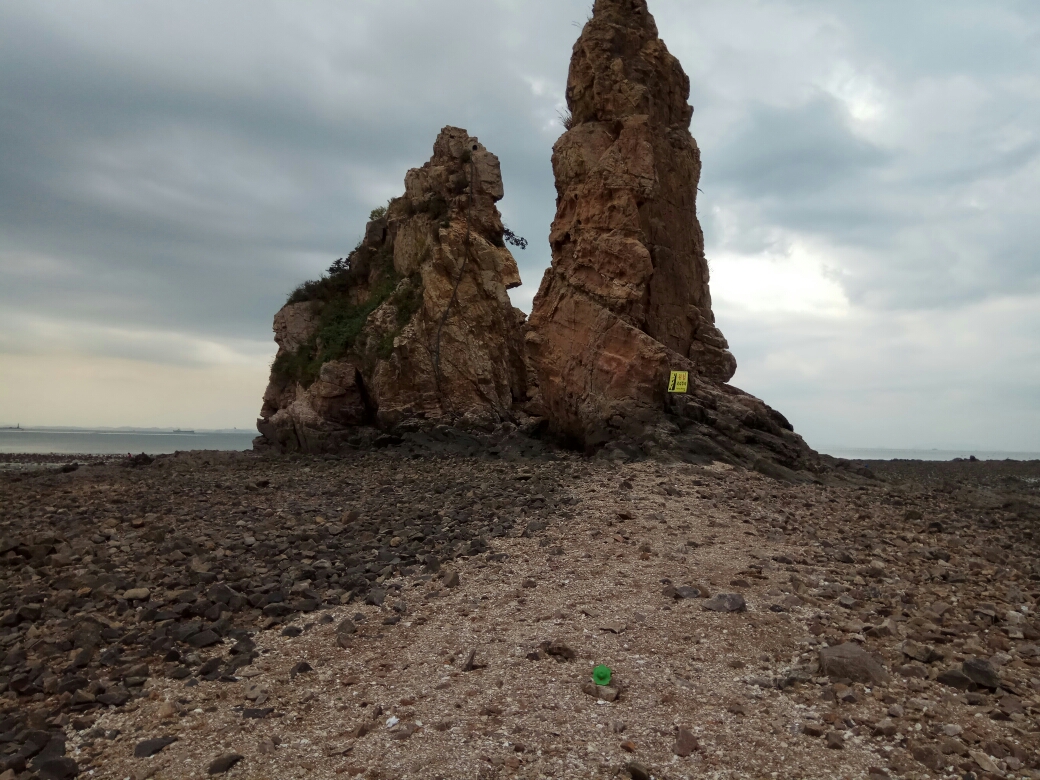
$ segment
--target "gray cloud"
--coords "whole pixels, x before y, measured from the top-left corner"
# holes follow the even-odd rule
[[[736,198],[763,201],[777,200],[786,201],[813,194],[826,193],[836,186],[854,181],[861,182],[870,173],[890,160],[891,155],[877,146],[859,138],[851,131],[845,106],[831,95],[819,95],[796,107],[779,107],[760,104],[749,105],[744,123],[734,135],[725,141],[712,165],[712,181],[730,190]]]

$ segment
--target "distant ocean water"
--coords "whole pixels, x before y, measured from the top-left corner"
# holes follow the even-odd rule
[[[0,453],[110,455],[137,454],[142,452],[152,455],[194,450],[243,451],[252,449],[252,441],[258,434],[252,431],[222,432],[160,432],[154,431],[29,429],[18,431],[0,429]],[[947,461],[974,456],[980,460],[1040,460],[1040,452],[1014,452],[971,450],[905,449],[889,449],[830,447],[823,446],[818,451],[832,456],[852,460],[898,460]]]
[[[985,450],[889,449],[831,447],[821,447],[818,451],[831,456],[851,460],[910,460],[933,461],[951,461],[958,458],[967,459],[973,456],[982,461],[1001,461],[1006,460],[1027,461],[1040,460],[1040,452],[984,451]]]
[[[252,441],[258,434],[250,431],[234,432],[155,432],[29,429],[21,431],[0,430],[0,453],[115,455],[146,453],[150,455],[167,454],[179,451],[202,450],[239,451],[252,449]]]

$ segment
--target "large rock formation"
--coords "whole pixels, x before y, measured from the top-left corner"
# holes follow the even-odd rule
[[[729,385],[737,365],[713,317],[703,236],[695,214],[701,155],[690,131],[689,79],[660,39],[645,0],[596,0],[593,15],[574,48],[567,88],[571,119],[552,156],[559,198],[550,236],[553,261],[535,298],[530,323],[509,302],[507,290],[521,283],[495,203],[504,195],[498,160],[462,129],[444,128],[428,164],[407,174],[405,194],[374,215],[358,248],[320,280],[301,286],[274,319],[278,352],[259,421],[260,444],[318,453],[376,440],[378,431],[406,433],[432,427],[507,432],[505,421],[540,420],[559,438],[590,451],[602,448],[626,457],[654,456],[726,461],[794,480],[798,470],[822,470],[822,464],[784,417],[754,397]],[[688,392],[668,393],[671,371],[690,372]]]
[[[447,126],[438,136],[431,161],[406,175],[406,194],[373,213],[363,240],[347,260],[335,263],[323,279],[300,286],[273,321],[278,348],[259,422],[260,445],[274,445],[283,450],[332,451],[374,429],[404,431],[441,424],[487,431],[512,417],[514,404],[526,400],[526,374],[522,338],[523,313],[512,307],[506,290],[521,284],[516,263],[503,240],[504,228],[495,203],[504,196],[499,160],[464,130]]]
[[[796,466],[808,449],[783,417],[752,397],[726,385],[737,365],[713,319],[703,238],[696,214],[696,196],[701,167],[699,150],[690,132],[689,78],[661,40],[644,0],[596,0],[592,17],[574,48],[566,92],[571,122],[554,147],[553,164],[557,185],[557,212],[550,234],[552,261],[535,298],[526,339],[530,362],[536,372],[542,410],[557,433],[589,448],[624,437],[645,440],[649,429],[679,425],[694,449],[726,460],[753,461],[764,437],[768,458]],[[691,372],[690,394],[669,398],[668,381],[672,370]]]

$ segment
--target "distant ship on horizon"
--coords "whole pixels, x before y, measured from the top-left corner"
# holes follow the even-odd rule
[[[0,428],[0,430],[9,431],[23,431],[21,430],[20,423],[13,427],[8,426],[6,427]]]
[[[193,430],[189,430],[175,429],[171,432],[174,434],[193,434],[196,432]]]

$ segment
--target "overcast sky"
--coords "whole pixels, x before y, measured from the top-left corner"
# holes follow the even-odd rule
[[[506,196],[500,205],[507,225],[531,242],[517,257],[524,282],[513,301],[526,311],[550,258],[547,236],[556,203],[549,155],[557,137],[571,47],[590,11],[590,0],[0,0],[0,424],[250,427],[256,417],[274,349],[270,320],[294,285],[316,275],[358,243],[369,210],[402,192],[405,171],[428,160],[437,130],[449,123],[467,128],[502,160]],[[739,361],[735,383],[784,412],[813,446],[919,447],[1040,450],[1040,5],[1033,0],[649,0],[662,36],[692,78],[693,126],[705,162],[698,209],[706,235],[717,319]]]

